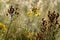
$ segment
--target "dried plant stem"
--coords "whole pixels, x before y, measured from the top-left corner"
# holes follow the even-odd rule
[[[8,40],[7,34],[8,36],[9,29],[13,20],[12,19],[11,17],[11,21],[7,29],[6,36],[5,35],[5,40]]]

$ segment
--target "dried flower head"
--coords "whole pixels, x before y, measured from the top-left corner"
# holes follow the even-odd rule
[[[55,14],[55,11],[52,13],[51,14],[49,10],[48,15],[49,19],[52,23],[53,22],[55,18],[56,20],[59,16],[59,13]]]
[[[8,12],[11,16],[14,12],[14,10],[13,6],[10,6],[9,10],[8,8]]]

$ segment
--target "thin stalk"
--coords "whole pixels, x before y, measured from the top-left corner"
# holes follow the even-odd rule
[[[11,17],[11,21],[7,29],[6,36],[5,35],[5,40],[8,40],[7,36],[9,31],[9,29],[13,20],[12,19]]]

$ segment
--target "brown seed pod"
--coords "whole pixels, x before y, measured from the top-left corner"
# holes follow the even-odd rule
[[[60,24],[58,24],[58,25],[60,29]]]
[[[52,14],[56,13],[55,12],[54,10]]]
[[[5,15],[8,16],[8,14]]]
[[[58,19],[59,15],[59,13],[56,14],[56,19]]]
[[[50,14],[50,11],[48,11],[48,18]]]
[[[47,25],[47,21],[43,18],[42,19],[42,25],[45,26]]]
[[[59,24],[57,20],[55,24]]]
[[[19,15],[19,13],[17,12],[14,13],[17,15]]]
[[[53,22],[56,17],[55,11],[52,13],[48,12],[48,16],[50,21]]]
[[[13,14],[14,10],[13,6],[9,6],[11,7],[8,9],[8,13],[11,14]]]
[[[37,36],[36,40],[44,40],[43,36],[45,36],[41,33],[38,33]]]

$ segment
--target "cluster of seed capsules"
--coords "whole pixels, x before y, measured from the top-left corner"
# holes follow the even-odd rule
[[[60,24],[58,23],[59,13],[56,13],[55,11],[52,13],[51,14],[49,10],[48,15],[48,17],[50,22],[53,23],[55,22],[55,26],[57,24],[60,28]]]
[[[17,15],[19,15],[19,12],[15,11],[19,9],[17,8],[15,8],[11,5],[9,9],[8,8],[8,12],[12,17],[14,13]],[[9,15],[7,14],[6,14],[7,16]]]
[[[54,22],[54,19],[57,20],[59,16],[59,13],[55,13],[55,11],[52,13],[51,14],[49,10],[48,14],[49,20],[52,22]]]
[[[59,16],[59,13],[55,13],[55,12],[54,10],[51,14],[50,11],[48,11],[48,20],[49,18],[48,22],[43,18],[42,17],[42,22],[43,26],[47,26],[48,24],[48,23],[52,22],[50,23],[54,23],[60,25],[58,22],[58,20],[57,20]]]
[[[47,32],[47,29],[48,29],[48,31],[51,29],[51,27],[55,27],[53,26],[53,23],[54,25],[58,25],[58,28],[60,27],[60,24],[58,23],[58,20],[57,20],[59,16],[59,13],[56,13],[54,10],[52,13],[50,11],[48,11],[48,18],[49,20],[45,20],[45,18],[42,18],[42,25],[43,27],[40,29],[41,32],[40,33],[37,33],[37,38],[38,40],[46,40],[44,39],[44,35],[47,35],[45,34]],[[42,32],[42,33],[41,33]],[[54,34],[53,35],[54,35]]]

